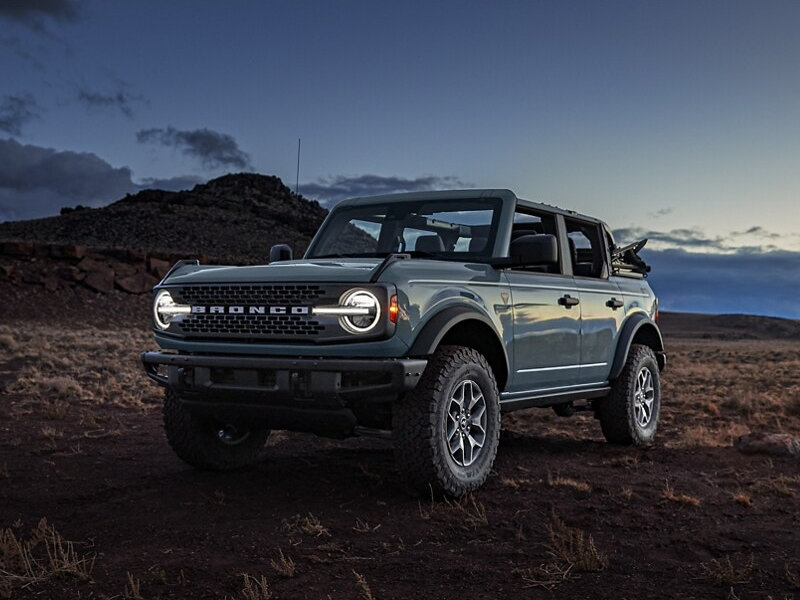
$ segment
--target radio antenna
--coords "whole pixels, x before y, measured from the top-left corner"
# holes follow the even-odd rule
[[[298,138],[297,159],[296,177],[296,181],[295,194],[299,196],[299,178],[300,156],[301,138]]]

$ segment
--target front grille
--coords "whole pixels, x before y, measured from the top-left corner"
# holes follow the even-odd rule
[[[181,328],[184,333],[199,336],[211,335],[261,336],[314,336],[323,331],[324,327],[317,321],[304,316],[291,315],[250,315],[228,314],[196,314],[184,318],[181,324]]]
[[[311,305],[326,293],[320,286],[300,284],[252,284],[250,285],[215,285],[187,286],[179,289],[179,295],[185,302],[193,304],[218,305],[237,305],[241,304],[250,305]]]
[[[206,284],[177,287],[170,290],[178,303],[207,307],[208,312],[188,314],[176,320],[170,330],[174,333],[195,338],[248,340],[252,341],[269,340],[298,341],[316,339],[326,333],[326,324],[321,322],[319,317],[309,314],[269,314],[269,307],[275,306],[288,307],[309,307],[328,303],[335,304],[338,300],[338,293],[331,297],[325,286],[304,284],[228,284],[211,285]],[[244,312],[228,313],[227,307],[243,307]],[[210,307],[226,307],[225,313],[210,312]],[[263,314],[250,312],[248,307],[257,307],[267,311]],[[336,321],[331,319],[327,326],[336,325]]]

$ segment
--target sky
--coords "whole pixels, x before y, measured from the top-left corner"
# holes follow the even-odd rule
[[[705,312],[752,312],[800,319],[800,2],[775,0],[413,2],[205,1],[0,0],[0,222],[56,214],[62,206],[105,204],[144,187],[182,189],[228,172],[251,171],[277,175],[294,188],[298,141],[301,137],[300,193],[329,205],[344,197],[394,191],[473,187],[511,188],[519,196],[600,217],[615,229],[620,242],[648,237],[651,281],[665,308]]]

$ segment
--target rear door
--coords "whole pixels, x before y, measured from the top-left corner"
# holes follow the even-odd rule
[[[613,279],[609,279],[609,257],[605,234],[601,224],[565,217],[565,222],[575,285],[580,296],[581,324],[580,365],[579,382],[585,384],[599,384],[607,380],[614,357],[618,335],[625,313],[622,293]]]

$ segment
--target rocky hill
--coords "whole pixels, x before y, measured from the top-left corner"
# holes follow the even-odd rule
[[[276,243],[289,243],[296,255],[302,255],[328,211],[317,203],[294,194],[278,177],[247,173],[225,175],[187,191],[175,192],[145,190],[101,208],[64,208],[60,216],[17,222],[0,223],[0,240],[81,245],[102,248],[121,248],[165,255],[201,255],[219,260],[240,263],[266,263],[270,247]]]

